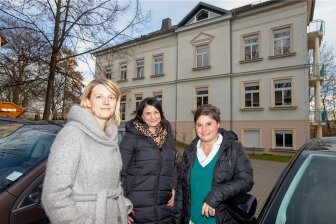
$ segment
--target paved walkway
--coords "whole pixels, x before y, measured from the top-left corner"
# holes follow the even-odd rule
[[[257,197],[258,203],[256,214],[257,215],[258,215],[269,195],[278,178],[281,174],[287,164],[285,163],[275,162],[263,160],[251,160],[252,165],[254,172],[254,186],[251,192],[250,193]]]

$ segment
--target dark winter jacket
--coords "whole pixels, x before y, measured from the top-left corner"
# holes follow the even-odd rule
[[[230,223],[236,223],[228,212],[225,202],[229,199],[241,193],[245,193],[251,190],[253,186],[253,171],[248,157],[243,148],[241,143],[235,140],[236,136],[231,132],[219,128],[219,133],[222,134],[223,138],[219,151],[218,159],[215,166],[213,174],[212,186],[211,190],[204,199],[207,204],[216,209],[215,219],[217,224]],[[196,157],[197,145],[199,138],[195,138],[192,142],[186,149],[183,155],[182,163],[177,184],[174,208],[174,221],[178,224],[189,224],[190,214],[190,200],[191,196],[190,187],[190,174]]]
[[[160,150],[153,139],[145,136],[136,129],[133,124],[133,120],[126,123],[126,133],[120,144],[120,150],[123,162],[123,167],[121,177],[125,196],[130,199],[133,204],[135,214],[133,215],[135,223],[148,224],[164,224],[172,223],[172,209],[166,205],[172,195],[171,193],[176,184],[177,178],[177,174],[175,168],[175,140],[170,126],[169,125],[166,141]]]

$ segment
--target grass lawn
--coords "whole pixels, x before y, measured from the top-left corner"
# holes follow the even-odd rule
[[[251,160],[252,159],[266,160],[279,162],[288,163],[292,157],[293,156],[284,156],[268,154],[256,154],[250,153],[248,154]]]
[[[250,153],[248,154],[250,158],[250,159],[254,159],[265,160],[273,161],[287,163],[293,157],[291,156],[283,156],[279,155],[265,154],[258,154]],[[186,149],[184,148],[188,145],[187,144],[177,141],[176,142],[176,147],[182,149]]]

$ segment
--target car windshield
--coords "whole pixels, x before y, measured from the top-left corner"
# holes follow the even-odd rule
[[[283,188],[280,192],[278,197],[272,205],[267,219],[265,223],[286,224],[308,224],[323,223],[327,224],[335,223],[336,219],[336,176],[334,173],[336,169],[336,156],[328,154],[329,155],[323,155],[313,154],[306,157],[291,180],[287,184],[285,183]]]
[[[44,128],[46,125],[24,125],[17,123],[10,123],[12,124],[0,125],[0,193],[4,191],[48,157],[51,145],[55,137],[55,133],[49,128]]]

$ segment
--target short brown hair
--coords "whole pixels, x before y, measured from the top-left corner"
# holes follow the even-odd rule
[[[120,124],[120,105],[121,93],[119,88],[117,84],[113,81],[109,79],[95,79],[90,82],[86,87],[83,94],[81,101],[80,106],[84,108],[88,108],[87,101],[90,98],[92,91],[93,88],[100,84],[104,85],[114,96],[117,100],[115,111],[109,122],[114,122],[118,127]]]
[[[220,117],[220,112],[219,108],[216,107],[211,104],[202,104],[204,105],[200,105],[196,110],[194,114],[194,120],[195,124],[196,122],[200,116],[205,115],[205,116],[209,116],[213,119],[218,123],[220,123],[221,118]]]

